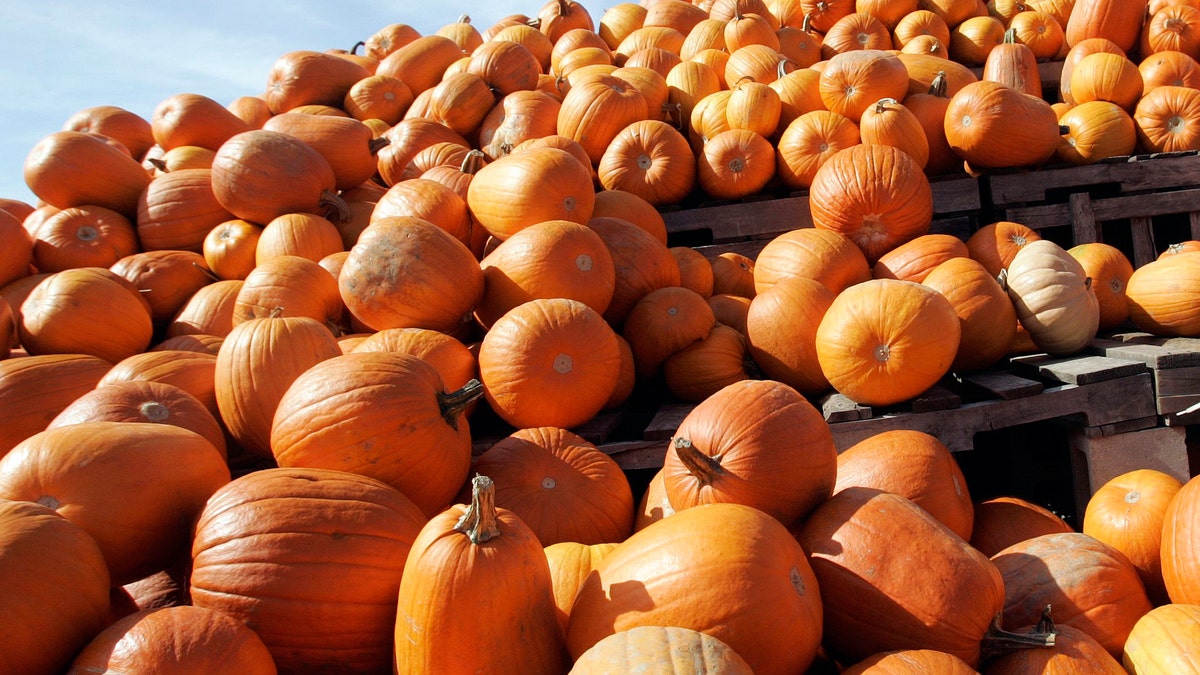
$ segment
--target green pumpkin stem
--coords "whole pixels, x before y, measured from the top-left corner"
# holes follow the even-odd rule
[[[439,406],[441,414],[446,423],[457,430],[458,419],[465,411],[468,406],[483,394],[483,388],[481,382],[477,379],[472,379],[461,388],[453,392],[445,393],[439,396]]]
[[[711,485],[719,478],[725,475],[726,471],[721,465],[718,457],[712,457],[695,448],[688,438],[675,438],[672,443],[678,457],[688,471],[703,485]]]
[[[1050,648],[1055,646],[1056,636],[1053,623],[1050,619],[1048,606],[1043,613],[1041,619],[1030,633],[1018,633],[1005,630],[1001,627],[1001,613],[995,616],[990,627],[982,639],[981,661],[1020,649]]]
[[[482,544],[500,535],[494,493],[494,482],[487,476],[477,475],[471,480],[472,490],[471,502],[466,511],[455,524],[454,530],[466,535],[473,544]]]

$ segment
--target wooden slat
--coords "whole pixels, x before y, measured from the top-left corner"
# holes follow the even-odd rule
[[[834,392],[821,398],[819,405],[825,420],[830,423],[868,419],[874,414],[872,408],[859,404],[842,394]]]
[[[622,469],[627,470],[660,468],[663,464],[667,445],[666,441],[627,441],[603,444],[598,446],[600,450],[612,457]]]
[[[1150,191],[1176,188],[1180,186],[1200,185],[1200,156],[1195,151],[1156,156],[1135,156],[1124,162],[1110,162],[1073,167],[1044,168],[1039,170],[990,175],[987,179],[992,206],[1007,207],[1045,201],[1049,193],[1056,190],[1086,191],[1089,186],[1117,185],[1124,192]]]
[[[1177,213],[1190,213],[1200,207],[1200,189],[1182,189],[1152,194],[1127,196],[1090,200],[1094,219],[1101,222],[1106,221],[1147,217]],[[1006,208],[1006,219],[1022,223],[1034,230],[1038,230],[1070,224],[1072,217],[1070,204],[1044,204]]]
[[[1073,236],[1073,241],[1075,245],[1100,241],[1100,237],[1091,198],[1087,193],[1075,193],[1070,196],[1069,205],[1071,216]]]
[[[668,403],[660,408],[646,428],[643,433],[643,440],[652,441],[666,441],[672,437],[686,416],[695,406],[691,404],[679,403]]]
[[[794,229],[813,226],[806,195],[775,199],[735,203],[662,212],[669,236],[675,233],[701,231],[712,232],[712,243],[720,243],[752,238],[762,238]]]
[[[1131,218],[1130,224],[1133,246],[1133,258],[1132,262],[1135,268],[1152,261],[1157,257],[1152,221],[1150,217],[1144,216]]]
[[[963,376],[964,384],[984,391],[992,396],[1003,400],[1007,400],[1040,394],[1046,388],[1042,382],[1018,376],[1011,373],[998,371],[987,371]]]
[[[1082,385],[1130,376],[1146,371],[1145,365],[1141,363],[1101,356],[1092,356],[1088,355],[1064,357],[1055,357],[1042,354],[1017,357],[1011,360],[1015,365],[1035,369],[1039,374],[1066,383]]]
[[[956,392],[939,385],[935,385],[910,401],[911,411],[917,413],[931,412],[955,408],[961,405],[961,398]]]
[[[1107,357],[1141,362],[1151,369],[1158,370],[1196,366],[1200,366],[1200,351],[1183,349],[1174,349],[1157,344],[1129,343],[1106,339],[1095,339],[1089,347],[1089,351]]]

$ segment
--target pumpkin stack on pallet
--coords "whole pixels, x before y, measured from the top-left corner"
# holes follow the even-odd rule
[[[875,434],[841,453],[817,403],[833,392],[864,405],[890,406],[922,394],[950,373],[983,372],[1014,353],[1077,354],[1111,321],[1160,335],[1199,335],[1200,255],[1186,252],[1133,269],[1115,248],[1065,248],[1016,221],[984,223],[962,238],[932,231],[936,177],[964,178],[1191,144],[1180,120],[1197,93],[1184,78],[1190,8],[1166,2],[745,0],[622,2],[596,17],[574,0],[549,0],[532,16],[509,16],[480,31],[464,17],[426,35],[403,23],[386,24],[357,50],[289,51],[267,73],[264,91],[223,104],[196,92],[169,96],[147,117],[109,105],[84,109],[30,150],[24,176],[39,202],[0,205],[0,672],[39,673],[187,669],[205,672],[585,673],[653,669],[702,649],[713,673],[868,672],[895,662],[1002,673],[1005,659],[1077,659],[1108,670],[1185,655],[1200,638],[1195,602],[1197,482],[1159,472],[1113,483],[1117,499],[1147,507],[1145,530],[1105,521],[1099,490],[1081,531],[1027,499],[975,500],[947,444],[920,430]],[[805,214],[790,213],[755,256],[700,251],[672,242],[665,217],[710,201],[761,200],[790,190],[806,192]],[[696,404],[660,446],[657,475],[642,487],[586,435],[670,397]],[[1038,58],[1060,58],[1073,109],[1056,111],[1030,80]]]

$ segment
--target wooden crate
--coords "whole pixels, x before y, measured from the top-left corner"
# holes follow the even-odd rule
[[[1163,426],[1188,426],[1200,423],[1200,339],[1157,336],[1142,332],[1127,332],[1108,335],[1093,341],[1089,351],[1108,357],[1143,363],[1151,373],[1154,390],[1156,411]]]
[[[1170,244],[1187,239],[1200,239],[1200,152],[1188,152],[1121,157],[1088,166],[1050,167],[1032,171],[990,174],[981,177],[981,189],[985,194],[987,219],[1019,222],[1066,247],[1084,243],[1104,241],[1120,248],[1136,267],[1151,261]]]

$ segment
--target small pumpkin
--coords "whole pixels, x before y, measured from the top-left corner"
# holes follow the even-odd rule
[[[1153,89],[1139,99],[1133,115],[1138,132],[1139,147],[1148,152],[1167,152],[1200,149],[1200,91],[1186,86],[1164,85]]]
[[[669,356],[663,363],[663,378],[668,390],[677,398],[684,401],[702,401],[726,386],[749,378],[745,362],[747,358],[747,343],[743,333],[733,327],[717,322],[706,336]]]
[[[1018,497],[1002,496],[988,499],[976,504],[974,510],[974,522],[970,542],[972,546],[990,557],[1011,545],[1044,534],[1070,532],[1075,531],[1062,517],[1039,504]]]
[[[776,145],[777,175],[790,189],[807,189],[820,166],[839,151],[862,142],[859,126],[843,115],[822,109],[802,113],[784,128]]]
[[[1079,261],[1088,277],[1092,279],[1092,288],[1096,295],[1100,309],[1099,330],[1108,330],[1120,326],[1129,316],[1129,310],[1126,289],[1134,270],[1128,259],[1120,249],[1102,242],[1093,242],[1074,246],[1067,251]]]
[[[632,307],[623,324],[622,335],[628,342],[634,356],[638,376],[643,379],[649,379],[658,373],[663,362],[673,354],[708,336],[716,322],[711,308],[704,297],[691,290],[678,286],[655,289],[644,296]]]

